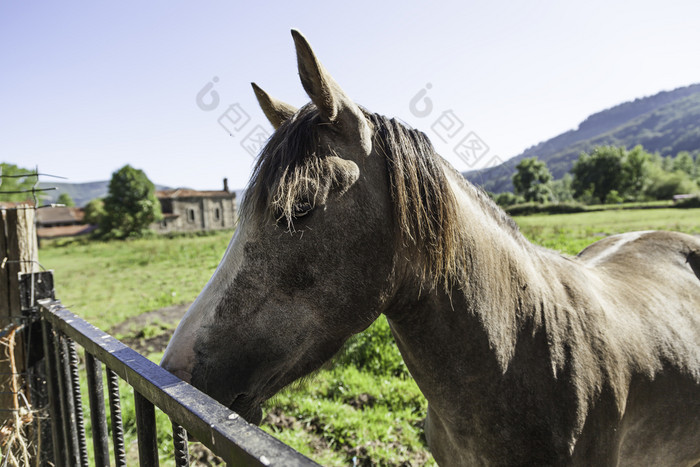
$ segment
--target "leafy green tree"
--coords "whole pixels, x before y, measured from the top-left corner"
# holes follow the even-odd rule
[[[553,180],[550,184],[553,201],[560,203],[565,202],[569,202],[574,200],[574,196],[572,186],[572,178],[571,174],[567,173],[560,179]]]
[[[674,169],[674,159],[669,156],[662,156],[661,159],[661,167],[664,171],[668,172],[672,172]]]
[[[75,206],[75,202],[69,194],[64,192],[59,195],[56,202],[58,204],[62,204],[69,207]]]
[[[84,219],[86,223],[94,225],[99,225],[103,223],[102,219],[105,213],[104,205],[104,201],[98,198],[92,200],[88,202],[84,209]]]
[[[33,196],[31,192],[21,193],[23,191],[28,191],[32,189],[36,183],[36,176],[25,176],[25,174],[33,173],[34,171],[16,166],[16,165],[2,162],[0,165],[0,191],[0,201],[13,202],[19,202],[32,200]],[[4,193],[6,192],[20,192],[18,193]],[[39,192],[36,196],[39,197]]]
[[[551,200],[551,190],[548,184],[552,181],[552,176],[545,162],[541,161],[536,157],[522,159],[516,167],[516,172],[513,176],[513,183],[516,196],[517,195],[523,196],[526,201],[545,202]]]
[[[137,237],[143,235],[148,229],[150,224],[162,218],[160,204],[155,195],[155,187],[143,171],[127,165],[114,172],[110,181],[108,194],[104,201],[104,214],[99,225],[103,235],[115,238]]]
[[[573,176],[572,187],[576,198],[583,199],[588,193],[595,201],[604,202],[611,190],[619,190],[623,185],[624,178],[623,169],[624,149],[610,146],[596,147],[591,154],[582,153],[571,170]]]
[[[693,159],[691,155],[688,151],[680,151],[676,156],[673,161],[673,171],[681,171],[687,174],[693,178],[695,174],[695,165]]]
[[[700,189],[697,183],[691,179],[687,173],[679,170],[672,172],[668,172],[661,170],[655,170],[650,177],[649,186],[647,190],[648,196],[655,199],[671,199],[676,194],[686,194],[697,193]]]
[[[644,150],[641,145],[637,145],[631,150],[623,153],[622,167],[623,171],[623,178],[621,186],[617,188],[618,194],[626,198],[634,200],[638,200],[642,199],[648,184],[649,173],[652,162],[652,155]]]

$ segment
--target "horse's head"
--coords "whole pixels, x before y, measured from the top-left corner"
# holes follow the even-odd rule
[[[291,382],[315,370],[336,353],[350,336],[365,329],[384,311],[395,290],[395,234],[386,159],[373,143],[375,129],[369,114],[351,101],[319,62],[304,37],[293,30],[301,81],[312,102],[299,110],[272,98],[254,84],[253,88],[264,112],[276,130],[261,154],[243,202],[239,226],[217,270],[180,323],[165,352],[162,365],[253,422],[260,422],[260,404]]]

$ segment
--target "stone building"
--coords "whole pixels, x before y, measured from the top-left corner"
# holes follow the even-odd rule
[[[161,204],[163,220],[157,223],[152,224],[152,229],[160,233],[226,229],[234,228],[237,214],[236,209],[236,194],[229,191],[226,178],[224,184],[223,190],[217,191],[201,191],[182,188],[156,191],[156,195]]]

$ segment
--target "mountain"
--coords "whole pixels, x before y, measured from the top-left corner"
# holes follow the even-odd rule
[[[527,149],[522,153],[498,166],[480,171],[471,171],[463,174],[467,179],[489,191],[496,192],[513,191],[511,178],[519,161],[523,159],[536,156],[546,162],[555,179],[560,178],[570,170],[580,153],[590,151],[596,146],[606,145],[623,146],[629,149],[641,143],[648,152],[657,152],[663,155],[675,155],[681,150],[695,151],[700,149],[700,83],[626,102],[594,114],[585,119],[575,130],[571,130]]]
[[[105,197],[108,192],[109,180],[83,183],[46,182],[39,182],[39,188],[56,188],[56,190],[46,191],[43,203],[54,203],[61,193],[67,193],[74,201],[76,206],[83,207],[92,199]],[[155,184],[156,190],[171,189],[168,187]]]

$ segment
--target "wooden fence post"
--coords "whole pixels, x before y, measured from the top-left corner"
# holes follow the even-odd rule
[[[31,394],[18,394],[20,388],[27,387],[23,378],[26,372],[25,336],[28,330],[27,321],[22,315],[20,303],[19,282],[19,273],[39,272],[34,206],[21,205],[14,208],[5,210],[0,217],[0,286],[0,444],[4,455],[8,455],[8,450],[13,448],[7,444],[16,445],[20,432],[19,422],[31,421],[31,413],[20,411],[27,406],[24,401],[31,402]],[[19,454],[19,459],[31,452],[31,448]],[[10,455],[17,454],[14,450]]]

